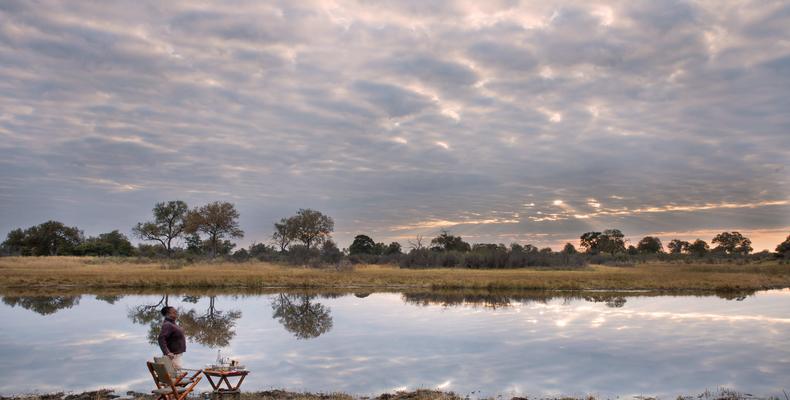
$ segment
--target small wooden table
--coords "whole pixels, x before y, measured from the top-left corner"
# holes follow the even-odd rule
[[[247,375],[251,372],[247,370],[224,370],[204,369],[203,372],[213,389],[215,394],[220,396],[213,396],[221,398],[223,394],[239,394],[239,388]],[[230,384],[229,377],[239,377],[238,382],[234,385]],[[216,384],[212,378],[217,378]]]

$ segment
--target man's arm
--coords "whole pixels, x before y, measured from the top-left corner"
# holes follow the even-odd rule
[[[158,343],[164,355],[169,355],[172,353],[167,346],[167,338],[173,333],[173,329],[172,324],[166,323],[162,326],[160,333],[158,337]]]

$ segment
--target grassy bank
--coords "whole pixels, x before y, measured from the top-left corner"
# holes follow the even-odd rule
[[[516,269],[508,270],[436,269],[403,269],[391,266],[363,265],[347,270],[292,267],[259,262],[239,263],[199,263],[184,265],[155,261],[142,261],[132,258],[124,259],[81,257],[0,257],[0,289],[34,289],[39,288],[62,289],[74,288],[93,289],[124,289],[259,288],[301,288],[305,289],[342,288],[406,289],[413,288],[438,289],[551,290],[695,290],[711,291],[752,290],[790,287],[790,265],[773,263],[738,265],[721,264],[711,265],[679,264],[639,264],[633,267],[592,266],[577,270]]]
[[[257,392],[241,392],[241,400],[469,400],[470,396],[461,396],[453,392],[447,392],[423,389],[411,391],[401,391],[393,393],[386,393],[371,397],[367,396],[360,397],[342,393],[319,393],[293,392],[282,390],[273,390]],[[74,394],[58,393],[14,396],[4,397],[0,396],[0,400],[111,400],[120,397],[111,390],[98,390]],[[780,400],[780,397],[760,397],[727,389],[719,389],[715,391],[709,391],[693,396],[678,396],[675,400]],[[556,396],[558,397],[531,397],[537,400],[598,400],[596,396],[574,397]],[[127,392],[123,398],[139,400],[154,400],[153,396],[148,394],[132,392]],[[639,396],[638,399],[647,400],[656,400],[656,398],[647,396]],[[494,400],[504,400],[509,397],[502,396],[488,398]],[[510,400],[528,400],[528,397],[511,397]]]

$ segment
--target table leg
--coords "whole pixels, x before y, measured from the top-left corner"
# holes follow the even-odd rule
[[[246,373],[245,375],[241,375],[241,376],[234,389],[234,390],[238,390],[246,376]]]
[[[216,391],[219,389],[219,385],[217,384],[221,384],[221,380],[215,384],[210,375],[206,374],[204,374],[215,392]]]

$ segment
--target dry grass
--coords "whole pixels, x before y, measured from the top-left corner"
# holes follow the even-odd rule
[[[665,290],[749,290],[790,287],[790,265],[769,264],[732,266],[726,265],[642,264],[635,267],[617,267],[595,266],[577,271],[532,269],[497,270],[441,269],[402,269],[390,266],[366,265],[347,271],[293,267],[258,262],[242,263],[200,263],[185,265],[156,262],[140,262],[135,259],[122,259],[82,257],[0,257],[0,288],[117,288],[131,289],[248,288],[363,288],[396,289],[419,288],[442,289],[465,289],[598,290],[602,289]]]
[[[241,400],[470,400],[470,395],[462,396],[453,392],[425,389],[418,389],[411,391],[398,391],[394,393],[385,393],[374,396],[353,396],[342,392],[330,393],[293,392],[285,390],[272,390],[257,392],[242,392],[240,396]],[[85,392],[74,394],[66,394],[62,392],[46,394],[21,395],[5,397],[0,396],[0,400],[111,400],[116,397],[113,390],[101,389],[101,390]],[[696,396],[678,396],[676,400],[780,400],[776,397],[759,397],[724,388],[713,391],[707,391]],[[583,397],[575,396],[531,397],[540,400],[598,400],[597,396],[588,395]],[[135,400],[154,400],[153,396],[145,393],[127,392],[128,397]],[[495,397],[482,397],[481,400],[504,400],[509,397],[500,395]],[[202,398],[208,397],[208,393],[204,393],[199,396],[193,392],[189,399]],[[654,397],[638,396],[637,399],[658,400]],[[511,397],[510,400],[527,400],[527,397]]]

